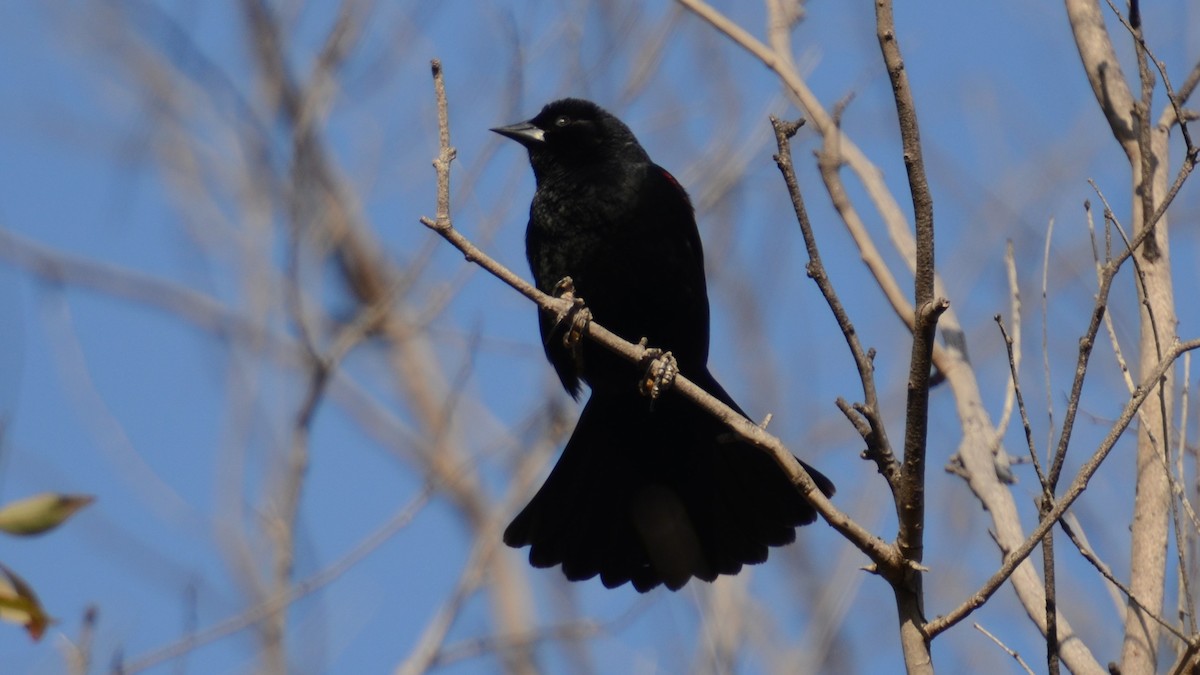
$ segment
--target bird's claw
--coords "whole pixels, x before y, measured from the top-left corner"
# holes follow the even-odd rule
[[[643,362],[646,366],[645,373],[640,383],[639,389],[643,395],[649,397],[652,401],[657,399],[668,389],[672,386],[678,371],[677,361],[671,352],[655,348],[648,348]]]
[[[554,288],[554,296],[571,301],[570,307],[557,318],[559,330],[566,328],[563,334],[563,344],[570,352],[578,371],[582,372],[583,358],[581,346],[584,333],[592,319],[592,315],[582,299],[576,296],[572,277],[568,276],[557,282]]]
[[[565,276],[556,283],[553,289],[552,293],[555,297],[572,300],[575,299],[575,289],[573,279],[569,276]]]

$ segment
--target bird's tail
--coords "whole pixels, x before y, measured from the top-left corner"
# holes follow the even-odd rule
[[[717,420],[671,391],[651,407],[647,400],[625,393],[593,392],[560,459],[538,493],[503,533],[505,544],[515,547],[531,546],[529,561],[538,568],[561,564],[568,579],[581,581],[598,575],[609,589],[630,582],[641,593],[663,583],[675,591],[693,577],[711,581],[719,574],[736,574],[743,565],[764,562],[769,548],[793,542],[796,527],[813,522],[817,514],[779,466],[766,453],[738,440]],[[716,381],[705,373],[696,383],[737,408]],[[816,470],[803,465],[827,497],[835,491],[831,482]]]

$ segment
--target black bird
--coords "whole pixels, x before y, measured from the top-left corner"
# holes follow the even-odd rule
[[[576,355],[563,343],[564,328],[544,312],[538,317],[546,354],[567,391],[578,398],[582,379],[592,391],[563,454],[538,493],[506,529],[503,542],[515,548],[531,545],[529,562],[540,569],[560,564],[568,580],[584,580],[598,575],[609,589],[630,582],[641,593],[663,584],[676,591],[693,576],[708,581],[767,559],[768,547],[792,543],[796,527],[815,521],[815,511],[769,455],[737,439],[718,421],[670,389],[654,402],[637,391],[644,370],[585,339]],[[592,102],[569,98],[550,103],[532,120],[492,130],[526,147],[537,184],[526,234],[526,253],[538,289],[552,294],[566,276],[597,322],[631,342],[646,337],[649,346],[671,351],[677,360],[679,372],[734,409],[742,411],[708,371],[709,311],[701,244],[690,199],[675,177],[654,163],[625,124]],[[825,495],[833,495],[834,485],[820,473],[801,462]]]

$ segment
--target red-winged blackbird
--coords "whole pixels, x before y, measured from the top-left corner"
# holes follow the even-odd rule
[[[641,593],[663,583],[675,591],[693,576],[709,581],[767,559],[768,548],[793,542],[796,527],[815,521],[816,512],[769,456],[734,437],[720,422],[671,390],[653,403],[636,389],[644,370],[585,339],[577,356],[563,345],[563,328],[544,312],[538,315],[546,354],[566,389],[577,398],[581,379],[592,391],[565,450],[543,486],[504,532],[504,542],[513,547],[531,546],[529,560],[536,568],[560,565],[570,581],[597,576],[610,588],[629,582]],[[590,101],[563,99],[549,104],[532,120],[492,130],[522,144],[528,151],[537,185],[526,235],[527,256],[538,288],[550,294],[566,276],[597,322],[631,342],[646,337],[649,345],[673,352],[681,373],[734,409],[742,412],[708,371],[709,311],[701,244],[690,199],[675,178],[652,161],[625,124]],[[801,463],[827,496],[835,489],[824,475]]]

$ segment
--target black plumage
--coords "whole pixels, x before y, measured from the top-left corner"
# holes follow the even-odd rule
[[[709,581],[767,559],[768,548],[793,542],[796,527],[813,522],[817,513],[769,456],[732,436],[722,424],[671,390],[653,403],[637,391],[643,369],[585,340],[577,357],[562,343],[563,327],[543,312],[538,320],[547,356],[567,391],[578,398],[583,381],[592,391],[563,454],[540,490],[503,533],[506,545],[530,548],[530,561],[536,567],[560,566],[571,581],[599,576],[607,588],[630,582],[643,593],[661,583],[678,590],[693,576]],[[632,342],[646,337],[649,345],[673,352],[681,373],[740,413],[740,409],[708,371],[709,313],[702,248],[690,199],[676,179],[652,161],[625,124],[595,104],[576,98],[552,102],[530,121],[493,130],[526,146],[537,183],[526,234],[526,252],[537,287],[548,294],[568,275],[597,322]],[[824,494],[833,495],[834,487],[824,475],[804,465]]]

